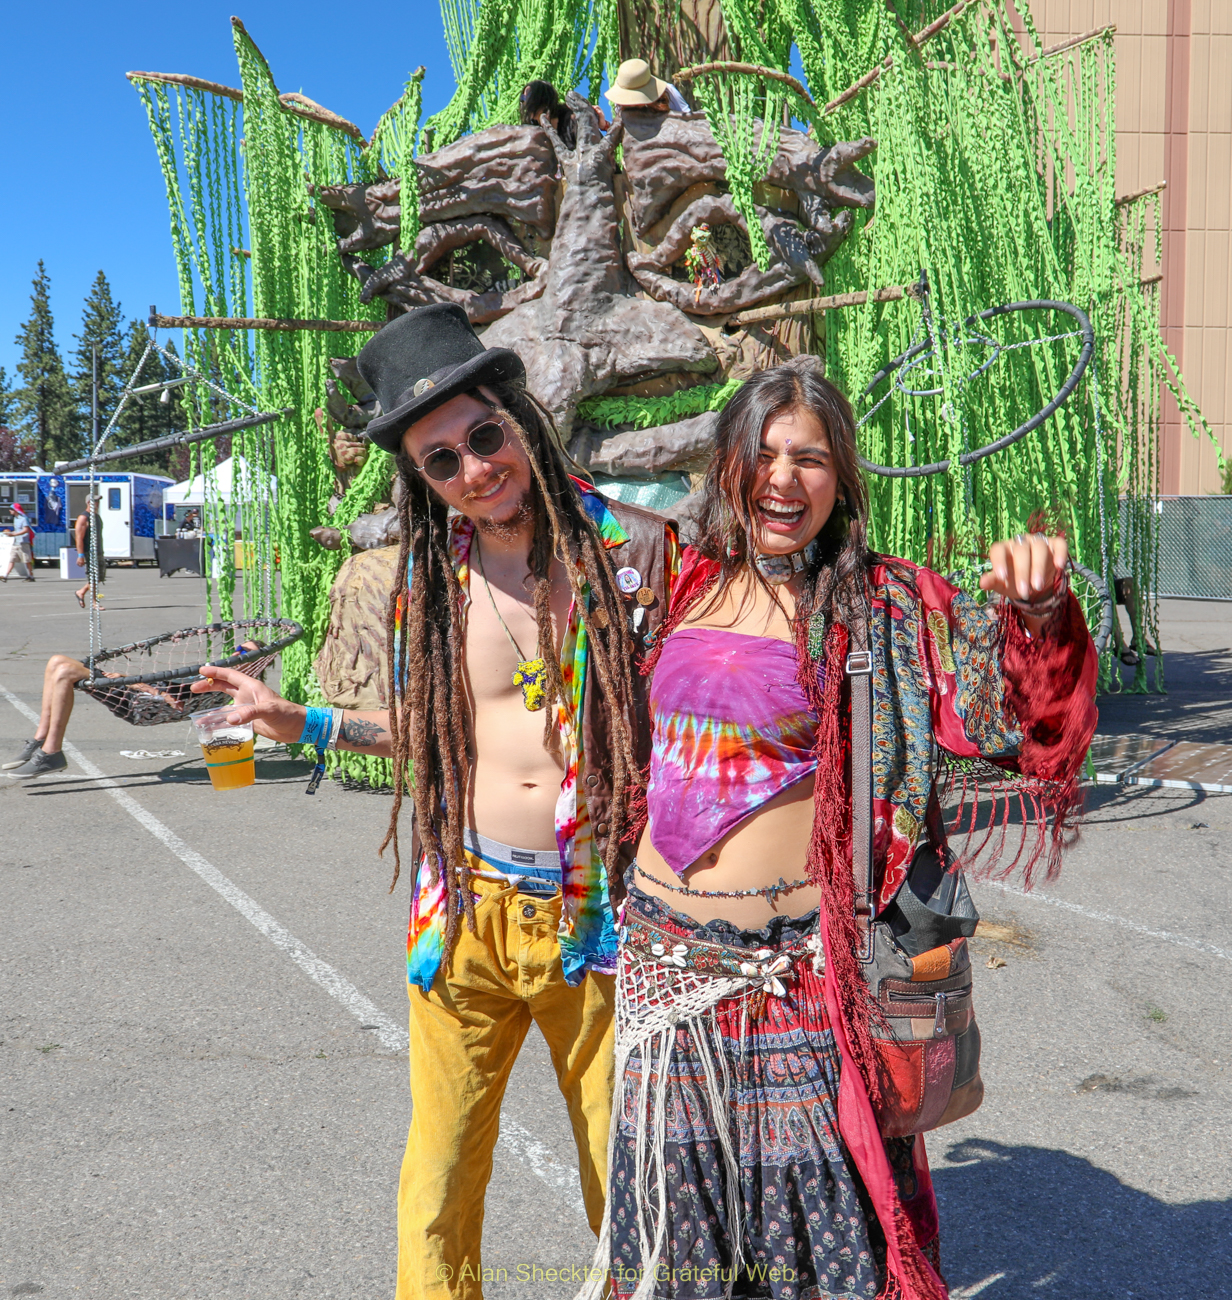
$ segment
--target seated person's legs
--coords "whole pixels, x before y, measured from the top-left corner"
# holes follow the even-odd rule
[[[83,662],[64,655],[54,655],[49,660],[45,669],[40,718],[35,737],[26,744],[18,758],[0,766],[0,770],[7,770],[15,777],[35,776],[62,769],[67,765],[60,749],[73,705],[74,684],[89,675]]]

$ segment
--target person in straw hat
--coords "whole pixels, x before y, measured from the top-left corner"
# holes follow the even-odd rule
[[[654,75],[648,63],[642,59],[629,59],[620,64],[614,84],[604,93],[610,102],[618,108],[636,108],[662,112],[688,113],[690,108],[677,88],[670,83]]]

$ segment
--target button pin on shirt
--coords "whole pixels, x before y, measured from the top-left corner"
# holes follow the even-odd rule
[[[617,584],[622,593],[626,595],[634,595],[642,585],[641,574],[633,567],[623,567],[617,571],[616,578]]]

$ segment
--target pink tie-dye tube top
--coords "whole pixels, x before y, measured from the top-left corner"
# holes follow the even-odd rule
[[[664,643],[650,689],[653,741],[647,797],[651,843],[678,875],[734,828],[776,796],[814,773],[817,719],[798,683],[795,647],[783,640],[690,626],[673,632]]]

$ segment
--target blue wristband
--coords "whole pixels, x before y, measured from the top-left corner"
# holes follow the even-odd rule
[[[324,747],[332,726],[332,715],[330,709],[307,707],[303,730],[299,739],[299,743],[311,745],[315,748]]]

